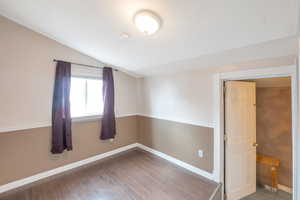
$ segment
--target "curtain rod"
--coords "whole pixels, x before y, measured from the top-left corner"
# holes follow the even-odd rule
[[[64,62],[69,62],[69,63],[81,66],[89,67],[90,68],[103,69],[103,67],[98,67],[96,66],[83,64],[72,62],[61,60],[53,59],[53,62],[63,61]],[[114,71],[118,71],[118,69],[113,69]]]

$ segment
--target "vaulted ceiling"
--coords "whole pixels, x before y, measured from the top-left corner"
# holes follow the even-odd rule
[[[247,54],[244,59],[261,59],[274,56],[286,56],[296,53],[296,36],[298,29],[298,10],[299,6],[297,0],[90,0],[86,1],[78,0],[28,0],[24,1],[16,0],[0,0],[0,14],[73,48],[104,62],[120,67],[137,74],[146,75],[159,72],[165,69],[172,69],[172,64],[179,69],[192,63],[198,67],[205,67],[218,64],[228,64],[235,61],[240,54]],[[161,18],[163,22],[161,29],[154,35],[146,36],[139,32],[133,24],[133,15],[141,9],[147,9],[155,11]],[[127,39],[119,37],[124,32],[131,36]]]

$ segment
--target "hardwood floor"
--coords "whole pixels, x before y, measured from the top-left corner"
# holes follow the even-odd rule
[[[293,199],[292,194],[279,190],[276,192],[272,192],[261,187],[258,187],[255,193],[252,194],[240,200],[291,200]]]
[[[1,200],[208,200],[218,184],[191,173],[188,171],[160,158],[141,150],[133,150],[98,163],[51,179],[34,185],[26,189],[19,191],[0,197]]]

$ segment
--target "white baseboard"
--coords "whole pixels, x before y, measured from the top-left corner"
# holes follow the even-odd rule
[[[51,176],[56,175],[69,170],[88,164],[102,159],[122,152],[136,147],[139,145],[135,143],[108,152],[88,158],[80,161],[76,162],[60,167],[47,171],[38,174],[22,179],[3,185],[0,186],[0,193],[3,193],[8,191],[37,181]]]
[[[200,169],[182,161],[177,159],[173,157],[158,151],[141,144],[138,144],[138,147],[146,151],[158,156],[171,162],[194,173],[204,177],[211,180],[214,180],[214,178],[213,174],[206,171]]]
[[[60,167],[47,171],[38,174],[22,179],[15,181],[9,183],[4,185],[0,185],[0,194],[17,188],[49,177],[56,175],[81,166],[97,161],[128,150],[137,147],[142,149],[153,154],[169,161],[194,173],[204,177],[208,179],[213,180],[213,174],[210,173],[195,167],[168,155],[158,151],[150,148],[144,145],[138,143],[134,143],[105,153],[101,154],[76,162]]]
[[[284,191],[288,193],[292,193],[293,189],[292,191],[292,188],[289,187],[284,185],[278,184],[278,189]]]

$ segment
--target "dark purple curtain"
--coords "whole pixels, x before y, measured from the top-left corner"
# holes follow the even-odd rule
[[[113,72],[112,68],[106,67],[104,67],[103,72],[103,98],[104,106],[102,122],[101,137],[100,137],[102,140],[111,139],[115,137],[116,133],[115,121],[114,102],[114,87]]]
[[[70,98],[69,100],[70,95],[71,73],[71,64],[67,62],[59,61],[58,60],[56,68],[55,81],[53,98],[52,111],[52,147],[51,151],[53,154],[57,154],[61,153],[65,150],[72,150],[72,140],[71,127],[70,104]]]

